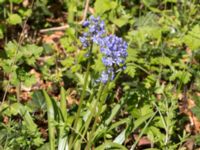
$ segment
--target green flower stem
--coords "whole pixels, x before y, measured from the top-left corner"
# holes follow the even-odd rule
[[[103,83],[101,83],[100,88],[98,91],[97,102],[101,102],[99,103],[98,112],[96,116],[95,115],[95,120],[92,127],[92,130],[89,136],[89,140],[87,144],[85,149],[88,150],[89,150],[94,139],[94,136],[93,138],[96,128],[98,119],[101,113],[101,112],[103,105],[106,102],[103,100],[105,100],[109,92],[108,93],[109,88],[109,84],[110,82],[109,80],[105,86]],[[120,70],[116,76],[113,82],[115,83],[118,79],[121,73],[122,73]],[[107,94],[107,95],[104,96],[104,98],[103,97],[101,101],[101,97],[103,92]],[[95,106],[94,108],[96,108]]]
[[[86,73],[84,81],[83,90],[81,94],[80,100],[77,113],[75,118],[74,127],[73,125],[74,130],[77,130],[78,123],[81,111],[82,105],[83,105],[83,101],[85,96],[87,87],[88,79],[90,71],[89,72],[91,65],[91,56],[93,45],[92,43],[89,50],[89,58],[87,66]],[[73,133],[70,139],[69,144],[69,148],[70,150],[73,145],[71,144],[73,143],[76,141],[73,142],[74,136],[75,136],[74,133]]]
[[[150,75],[151,73],[147,70],[141,66],[135,63],[128,63],[127,66],[134,66],[140,69],[146,73],[146,74]]]
[[[81,140],[85,140],[84,139],[86,132],[87,134],[88,128],[93,117],[92,113],[93,115],[95,113],[94,110],[95,112],[95,107],[92,109],[91,114],[86,121],[84,125],[81,129],[80,131],[81,135]],[[90,95],[89,102],[94,98],[94,92]],[[73,143],[72,142],[72,146],[75,142],[75,140],[76,142],[79,136],[80,138],[80,135],[77,135]],[[97,104],[97,100],[95,100],[95,102],[94,106]]]
[[[79,105],[76,117],[74,125],[75,130],[76,129],[80,115],[82,104],[83,106],[83,101],[85,96],[87,85],[89,75],[89,71],[91,64],[90,60],[88,63],[85,79],[85,82],[83,88],[83,90],[81,96]]]
[[[169,131],[167,123],[165,119],[164,118],[164,117],[161,112],[159,108],[155,102],[153,102],[153,103],[157,110],[161,118],[165,131],[166,132],[164,141],[165,145],[167,145],[169,137]],[[167,111],[168,113],[168,110]]]
[[[96,128],[98,119],[100,114],[101,114],[102,107],[104,102],[103,99],[101,102],[101,96],[103,92],[104,88],[105,90],[105,85],[104,85],[101,83],[99,91],[98,90],[97,102],[100,102],[100,104],[98,108],[98,112],[96,116],[95,115],[95,120],[92,127],[92,130],[89,136],[89,140],[86,146],[86,150],[89,150],[91,146],[93,139],[94,132]],[[93,110],[94,112],[92,113],[95,113],[96,107],[95,105]]]
[[[64,131],[65,125],[65,123],[67,119],[66,102],[66,94],[68,95],[68,92],[66,93],[64,87],[61,87],[61,93],[60,108],[61,112],[59,121],[58,132],[58,148],[59,150],[63,150],[66,149],[67,145],[67,138],[69,137],[63,135],[65,135],[65,129]]]
[[[156,111],[145,125],[145,126],[140,133],[139,136],[136,140],[132,146],[130,150],[135,150],[136,147],[139,141],[144,133],[146,129],[153,119],[157,113],[159,111]]]

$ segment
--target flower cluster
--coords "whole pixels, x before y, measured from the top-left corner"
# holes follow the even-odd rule
[[[107,70],[102,73],[101,80],[104,84],[105,83],[108,81],[110,75],[110,77],[111,81],[114,77],[114,69],[117,67],[123,67],[125,62],[125,60],[127,56],[127,49],[128,45],[127,44],[123,39],[118,37],[115,35],[108,35],[103,39],[104,43],[100,48],[101,51],[104,55],[102,59],[103,64],[106,66]],[[104,74],[108,73],[107,74],[107,75]]]
[[[88,32],[83,33],[82,37],[80,37],[80,40],[85,48],[90,46],[91,43],[95,43],[99,45],[102,45],[103,43],[102,39],[104,36],[106,32],[105,31],[105,25],[104,21],[102,21],[101,22],[100,17],[96,18],[93,16],[92,16],[89,18],[90,19],[83,22],[83,27],[88,27]]]
[[[90,44],[94,43],[98,44],[103,55],[102,61],[106,68],[107,69],[103,71],[99,80],[104,83],[105,83],[109,80],[113,80],[116,67],[123,67],[127,56],[127,44],[123,39],[118,37],[115,35],[107,35],[106,37],[105,30],[105,25],[103,21],[101,21],[99,17],[97,18],[96,18],[92,16],[88,19],[90,20],[85,21],[83,24],[84,27],[88,27],[88,32],[84,33],[82,37],[80,37],[80,40],[85,48],[90,46]]]
[[[108,35],[110,36],[106,36],[103,41],[104,41],[104,45],[100,48],[101,52],[105,55],[104,56],[102,60],[105,66],[110,67],[116,65],[121,66],[119,65],[124,64],[124,61],[127,56],[127,43],[120,38],[114,35]]]

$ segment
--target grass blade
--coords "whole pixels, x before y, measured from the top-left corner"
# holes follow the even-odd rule
[[[54,109],[53,104],[51,99],[45,90],[43,90],[43,92],[47,106],[48,123],[48,128],[49,138],[50,146],[50,150],[55,150],[55,133],[54,118]]]

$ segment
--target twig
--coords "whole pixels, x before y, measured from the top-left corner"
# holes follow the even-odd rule
[[[61,26],[57,27],[54,27],[45,29],[41,29],[40,32],[41,33],[43,33],[51,31],[57,31],[64,30],[70,27],[69,26],[68,24],[66,25]],[[84,12],[83,10],[83,17],[82,20],[77,24],[82,24],[86,19],[88,10],[89,8],[89,4],[90,0],[86,0]]]
[[[43,33],[51,31],[57,31],[64,30],[70,27],[69,26],[68,24],[66,25],[61,26],[57,27],[54,27],[45,29],[41,29],[40,32],[41,33]]]
[[[89,6],[89,4],[90,0],[86,0],[85,8],[83,14],[83,19],[78,23],[81,24],[86,20],[86,19]]]

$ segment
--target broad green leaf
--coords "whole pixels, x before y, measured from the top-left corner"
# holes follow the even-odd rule
[[[119,18],[114,19],[111,21],[119,27],[121,27],[129,23],[129,19],[132,17],[129,15],[124,15]]]
[[[6,55],[10,58],[13,58],[14,57],[16,53],[19,48],[17,43],[15,42],[13,42],[9,41],[5,46]],[[20,58],[19,54],[17,57]]]
[[[34,91],[33,95],[32,96],[32,101],[31,102],[32,106],[36,107],[36,108],[41,110],[45,110],[46,106],[46,105],[45,101],[44,96],[41,90],[37,90],[39,91]]]
[[[107,11],[112,9],[116,8],[117,4],[117,3],[111,0],[96,0],[94,5],[95,11],[97,14],[102,14]]]
[[[14,25],[21,24],[22,22],[22,18],[17,14],[9,14],[7,21],[9,24]]]
[[[61,61],[61,63],[64,67],[69,68],[74,64],[74,58],[73,57],[69,57],[65,59],[66,60]]]
[[[21,16],[26,17],[30,17],[32,14],[32,10],[31,9],[23,10],[25,9],[21,9],[17,12],[19,12]]]
[[[4,3],[6,1],[4,0],[0,0],[0,4]]]

